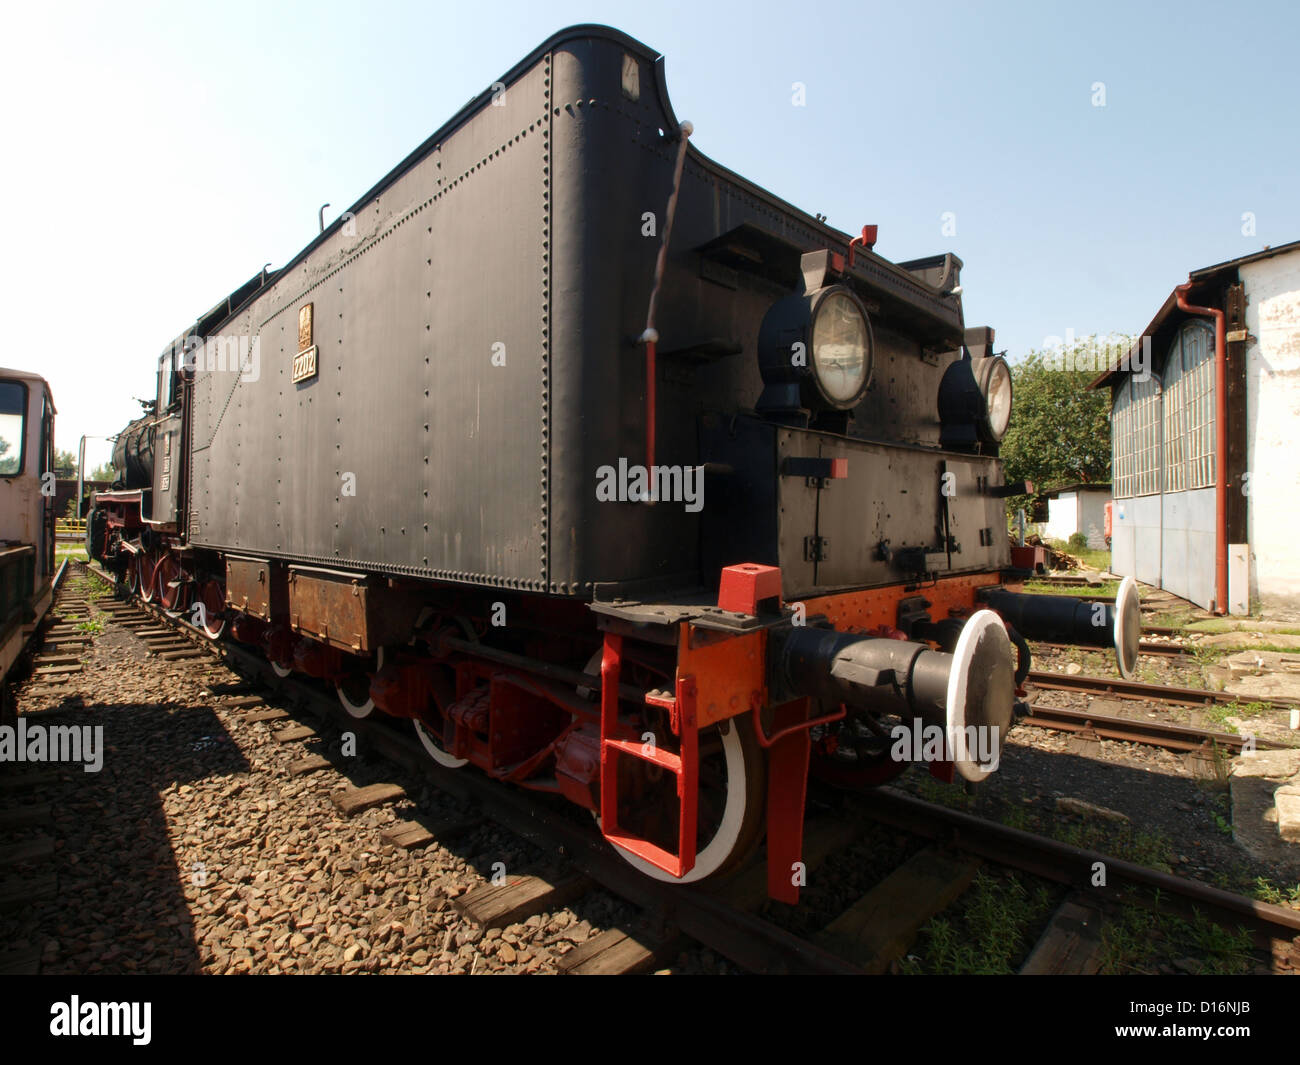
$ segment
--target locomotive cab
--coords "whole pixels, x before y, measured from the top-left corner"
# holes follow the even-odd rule
[[[5,676],[52,601],[55,549],[54,405],[48,384],[37,374],[0,368],[0,677]]]

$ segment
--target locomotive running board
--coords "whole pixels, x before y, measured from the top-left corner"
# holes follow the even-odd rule
[[[647,743],[619,728],[618,715],[622,637],[606,631],[601,668],[601,760],[600,799],[602,832],[607,841],[675,878],[683,877],[695,866],[698,792],[698,741],[695,708],[695,678],[679,677],[675,697],[646,697],[646,702],[668,709],[673,726],[680,739],[680,755],[664,750],[658,743]],[[618,823],[618,758],[633,757],[674,774],[679,811],[677,853],[623,830]]]

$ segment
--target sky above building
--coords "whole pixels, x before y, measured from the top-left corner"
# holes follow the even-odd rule
[[[9,344],[0,364],[43,372],[59,408],[58,447],[75,451],[80,435],[108,436],[140,412],[132,397],[152,396],[156,356],[169,341],[265,265],[282,266],[316,235],[321,203],[331,221],[465,103],[556,30],[581,21],[613,25],[663,53],[674,110],[695,124],[694,145],[713,159],[848,233],[879,225],[878,253],[898,261],[951,250],[961,257],[966,323],[991,325],[1012,360],[1057,339],[1142,330],[1173,286],[1193,269],[1300,238],[1299,155],[1294,84],[1300,10],[1288,3],[1013,4],[829,2],[661,3],[326,3],[28,4],[8,12],[3,87],[5,159],[0,174],[11,248],[1,267]],[[110,444],[89,441],[88,467],[108,458]]]

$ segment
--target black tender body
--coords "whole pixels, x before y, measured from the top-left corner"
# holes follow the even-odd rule
[[[875,348],[874,380],[847,427],[782,425],[753,414],[763,389],[756,344],[765,313],[778,299],[803,290],[807,252],[845,253],[850,239],[689,149],[659,302],[658,455],[660,465],[709,466],[700,511],[676,503],[601,502],[596,491],[599,468],[645,461],[645,360],[640,345],[660,237],[644,235],[649,214],[661,228],[671,187],[679,124],[667,97],[661,56],[616,31],[587,25],[554,36],[438,131],[283,270],[251,283],[198,323],[196,332],[256,343],[255,374],[200,362],[194,375],[188,512],[180,523],[195,546],[358,570],[589,598],[713,586],[718,566],[741,561],[781,565],[787,597],[898,582],[914,572],[992,571],[1008,563],[995,458],[941,451],[936,400],[943,371],[960,353],[964,329],[953,258],[901,267],[859,247],[847,278],[870,312]],[[848,478],[825,483],[787,473],[787,458],[848,458]],[[301,308],[310,302],[317,374],[293,384]],[[941,494],[943,473],[954,473],[956,495]]]

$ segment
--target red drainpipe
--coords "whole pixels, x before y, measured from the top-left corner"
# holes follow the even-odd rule
[[[1227,454],[1226,339],[1225,313],[1220,309],[1191,305],[1185,299],[1193,284],[1189,282],[1174,289],[1178,308],[1187,313],[1213,317],[1215,321],[1215,385],[1216,407],[1216,511],[1215,614],[1224,615],[1228,613],[1227,538],[1227,490],[1226,467]]]

